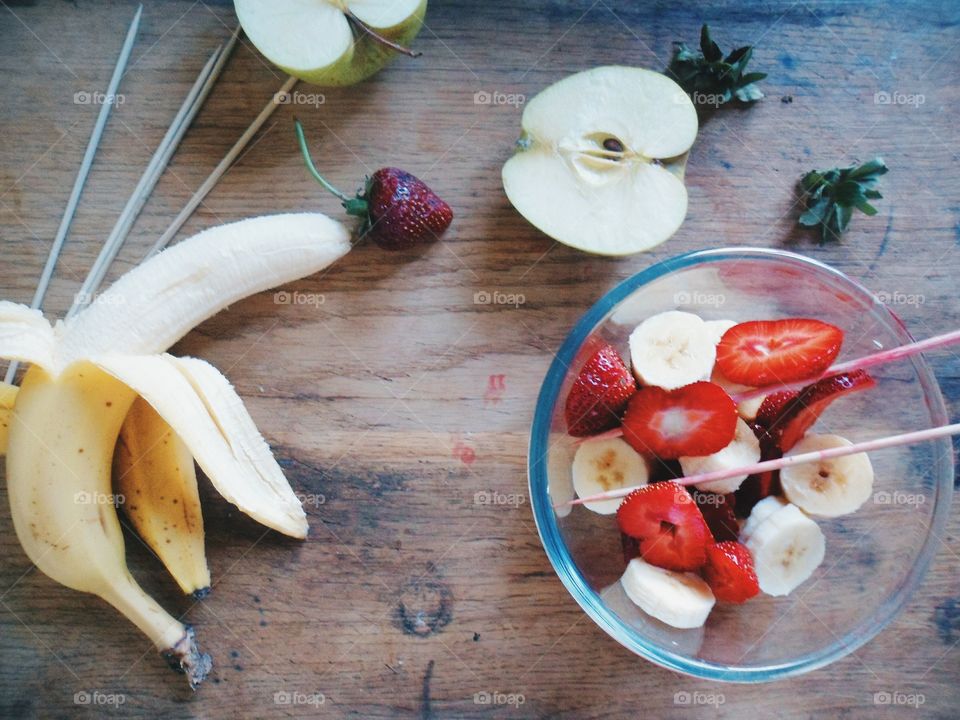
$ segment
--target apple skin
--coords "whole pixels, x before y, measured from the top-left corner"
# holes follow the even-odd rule
[[[398,53],[376,41],[369,35],[358,30],[360,34],[354,44],[335,62],[323,68],[311,71],[278,65],[284,72],[310,84],[322,87],[339,87],[353,85],[370,77],[387,65]],[[388,28],[372,28],[384,37],[401,45],[408,47],[421,30],[426,12],[428,0],[421,0],[413,14],[403,22]]]

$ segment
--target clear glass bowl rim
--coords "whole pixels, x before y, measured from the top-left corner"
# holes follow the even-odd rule
[[[528,452],[528,487],[535,521],[542,544],[558,577],[583,610],[610,636],[629,650],[663,667],[696,677],[719,681],[746,683],[760,683],[797,675],[825,666],[856,650],[877,635],[903,608],[922,581],[936,550],[936,538],[942,536],[949,513],[953,487],[954,464],[950,438],[937,441],[945,452],[942,473],[935,479],[933,519],[916,561],[903,582],[872,615],[865,618],[844,635],[822,649],[776,665],[743,667],[716,664],[680,655],[649,641],[621,621],[611,612],[578,571],[565,546],[548,493],[546,459],[554,406],[569,367],[578,350],[594,327],[618,304],[640,287],[670,273],[695,265],[730,260],[756,260],[788,265],[819,273],[834,281],[840,290],[874,305],[887,330],[905,344],[914,340],[901,320],[865,287],[842,272],[820,261],[788,251],[764,248],[737,247],[694,251],[661,261],[626,279],[603,295],[577,322],[557,352],[546,374],[536,405]],[[925,397],[933,426],[948,423],[947,411],[935,376],[922,356],[915,356],[912,362]]]

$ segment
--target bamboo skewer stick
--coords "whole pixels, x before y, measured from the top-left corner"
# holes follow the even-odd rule
[[[256,133],[276,110],[279,105],[275,98],[291,91],[298,81],[296,77],[289,77],[223,159],[194,194],[184,208],[150,250],[144,259],[148,259],[162,250],[168,244],[210,191],[229,168]]]
[[[111,232],[105,244],[67,314],[68,318],[93,301],[95,294],[102,284],[107,272],[161,176],[220,75],[236,44],[240,30],[239,25],[225,46],[221,45],[211,56],[201,71],[148,165]]]
[[[75,213],[108,119],[116,98],[119,85],[124,73],[139,29],[143,6],[140,4],[129,27],[88,143],[76,178],[63,215],[31,303],[31,308],[37,309],[41,308]],[[18,362],[12,362],[7,369],[4,381],[11,384],[14,380],[18,366]]]
[[[94,264],[77,294],[66,316],[71,317],[80,309],[90,304],[110,265],[115,258],[133,223],[142,208],[159,177],[158,167],[167,154],[168,145],[172,149],[176,147],[180,125],[193,106],[202,85],[224,47],[220,46],[212,55],[196,80],[169,129],[155,152],[101,250]]]
[[[818,462],[829,459],[905,445],[913,444],[960,434],[960,423],[946,425],[833,448],[774,459],[736,468],[721,470],[684,477],[674,480],[680,484],[686,486],[732,478],[733,477],[777,470],[797,465]],[[555,508],[623,497],[642,486],[634,486],[605,492],[559,504]]]

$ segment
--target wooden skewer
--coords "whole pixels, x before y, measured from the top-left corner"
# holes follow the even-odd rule
[[[94,294],[100,286],[109,267],[119,251],[135,219],[144,205],[160,175],[158,167],[165,157],[168,148],[176,148],[178,131],[183,119],[189,112],[202,86],[223,48],[221,45],[212,55],[196,80],[174,120],[150,161],[101,250],[94,264],[80,289],[74,297],[73,303],[65,317],[71,317],[78,311],[92,302]]]
[[[686,486],[728,479],[733,477],[777,470],[797,465],[818,462],[829,459],[905,445],[913,444],[950,436],[960,434],[960,423],[956,423],[923,430],[823,450],[783,457],[737,468],[709,472],[676,479],[677,483]],[[635,486],[605,492],[559,504],[555,508],[591,502],[620,498],[643,486]]]
[[[125,71],[139,28],[143,8],[140,4],[129,27],[103,101],[63,215],[31,303],[31,308],[40,309],[66,238],[107,122],[116,98],[119,85]],[[12,362],[7,369],[4,382],[13,383],[18,366],[18,362]]]
[[[755,388],[732,395],[733,400],[738,403],[778,391],[797,389],[804,387],[824,377],[841,373],[846,373],[860,369],[864,369],[915,355],[927,351],[949,346],[960,342],[960,330],[956,330],[923,340],[899,346],[857,359],[851,360],[831,366],[820,376],[793,383]]]
[[[256,133],[279,106],[276,99],[291,91],[298,81],[295,77],[291,76],[285,82],[210,175],[193,195],[184,208],[150,250],[144,259],[148,259],[162,250],[168,244],[214,186],[228,169]]]
[[[240,30],[239,24],[226,45],[221,45],[211,56],[201,71],[139,181],[106,241],[67,314],[68,319],[93,301],[95,294],[102,284],[108,270],[126,239],[136,219],[139,215],[181,141],[195,118],[220,75],[237,41]]]

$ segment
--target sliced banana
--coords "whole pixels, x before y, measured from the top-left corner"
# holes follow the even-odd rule
[[[759,442],[751,428],[743,420],[738,418],[734,438],[726,447],[711,455],[705,456],[691,456],[678,458],[685,476],[742,467],[759,462],[760,456],[760,447]],[[696,487],[701,490],[722,494],[734,492],[749,475],[743,474],[726,479],[697,484]]]
[[[574,455],[573,438],[565,433],[551,433],[549,437],[549,446],[547,452],[547,480],[549,497],[558,518],[566,517],[572,510],[573,506],[567,504],[576,497],[572,477],[572,463]]]
[[[693,573],[681,573],[654,566],[639,558],[630,561],[620,581],[627,597],[647,614],[673,627],[680,628],[695,628],[703,625],[715,603],[715,598],[708,584],[699,576]]]
[[[771,495],[761,500],[755,504],[740,531],[739,536],[740,543],[745,543],[760,524],[775,512],[783,508],[788,504],[786,500],[778,496]]]
[[[722,374],[719,369],[714,368],[711,376],[710,381],[722,387],[729,395],[733,396],[739,393],[754,389],[753,387],[734,382]],[[764,399],[766,395],[764,395],[743,401],[737,404],[738,415],[745,420],[751,421],[755,420]]]
[[[629,346],[633,371],[638,380],[645,385],[653,385],[669,390],[709,378],[716,358],[716,347],[711,333],[706,329],[704,321],[697,315],[680,311],[668,311],[648,318],[634,329],[629,338]]]
[[[711,382],[719,385],[731,396],[754,388],[734,382],[727,378],[715,367],[712,371]],[[719,343],[726,331],[739,323],[734,320],[726,320],[705,321],[705,325],[715,345]],[[755,419],[760,406],[765,398],[761,396],[753,399],[744,401],[738,404],[738,413],[742,419],[751,421]]]
[[[774,596],[787,595],[810,577],[823,560],[825,549],[825,538],[818,525],[795,505],[789,503],[773,512],[756,526],[744,543],[752,555],[760,589],[765,593]]]
[[[856,454],[783,468],[780,474],[782,488],[787,499],[809,514],[824,517],[835,517],[855,512],[872,494],[874,472],[869,458],[865,452]],[[847,439],[831,434],[808,434],[787,453],[787,457],[795,455],[852,445]]]
[[[725,319],[710,321],[704,321],[705,327],[714,345],[718,344],[727,330],[738,324],[737,321]]]
[[[646,460],[621,438],[587,440],[581,443],[576,452],[572,467],[573,487],[579,498],[620,488],[647,484],[649,472]],[[583,503],[586,508],[600,514],[608,515],[616,512],[623,499],[616,499]]]
[[[750,421],[755,420],[762,404],[766,396],[762,395],[750,399],[744,400],[737,405],[738,414],[744,419]]]

